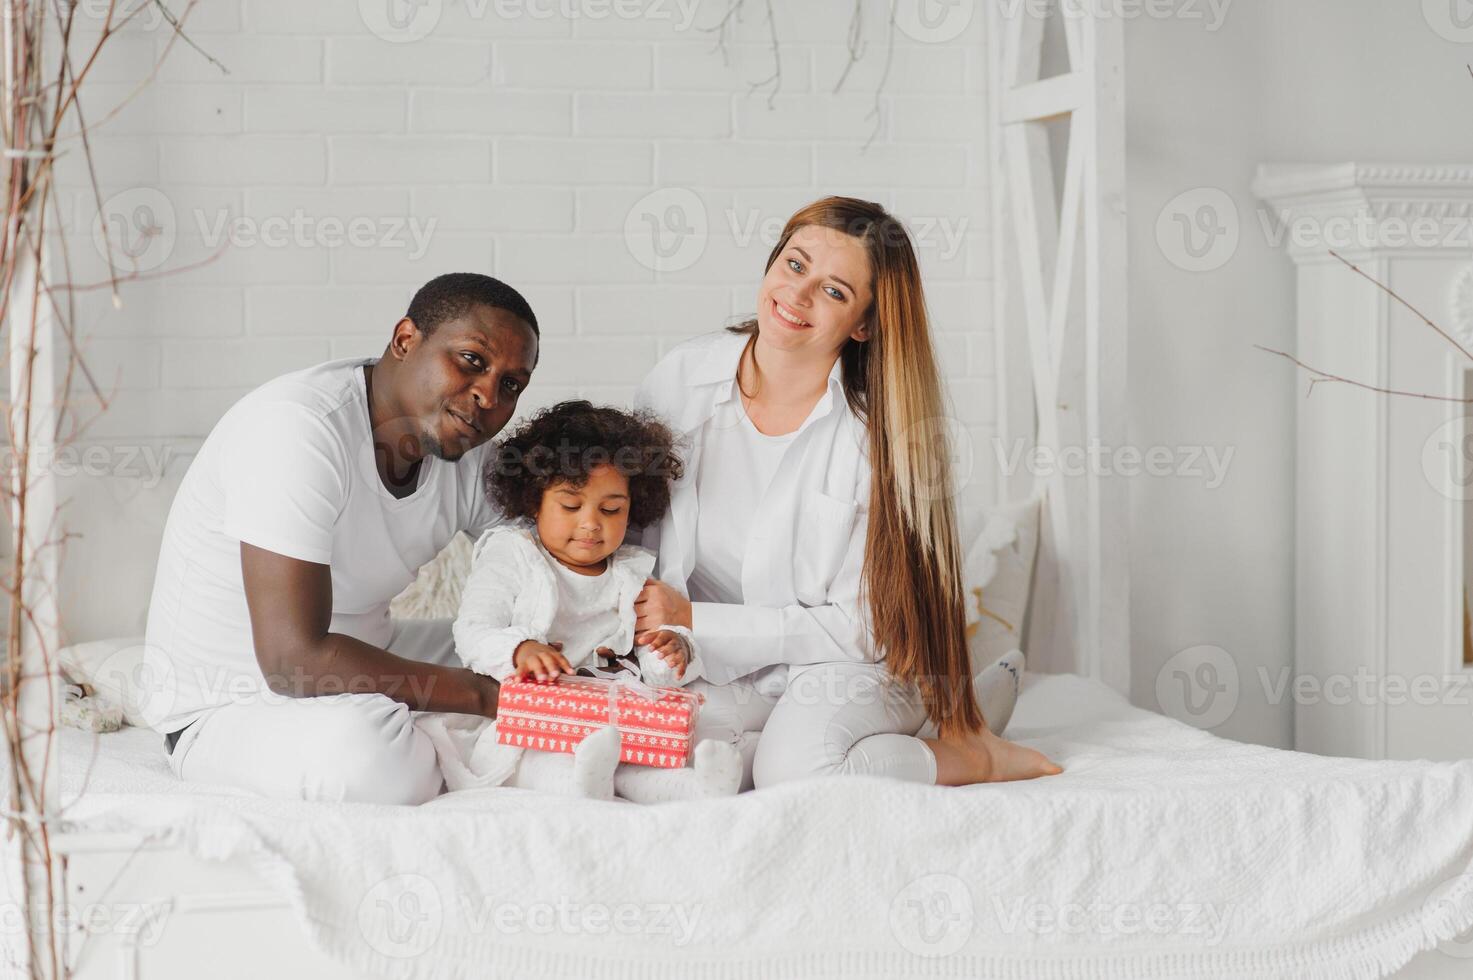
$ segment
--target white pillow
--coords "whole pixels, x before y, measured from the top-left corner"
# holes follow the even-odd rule
[[[439,555],[421,568],[414,582],[391,602],[390,612],[393,619],[437,619],[454,618],[458,613],[463,586],[469,573],[473,542],[468,534],[457,533]]]
[[[151,720],[146,693],[151,687],[147,675],[152,666],[145,663],[146,646],[142,637],[126,637],[87,642],[61,648],[58,652],[58,660],[63,674],[73,682],[86,685],[100,702],[121,708],[126,724],[148,728]]]
[[[960,517],[963,558],[963,582],[967,605],[968,641],[974,675],[1013,649],[1020,649],[1021,630],[1028,606],[1041,512],[1041,495],[996,507],[967,509]]]

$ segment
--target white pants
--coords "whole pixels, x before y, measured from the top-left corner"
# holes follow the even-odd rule
[[[743,785],[761,787],[795,779],[824,775],[875,775],[931,784],[936,780],[936,760],[929,746],[915,735],[928,723],[924,705],[914,686],[894,683],[883,664],[845,662],[770,668],[721,686],[697,680],[690,686],[707,694],[701,722],[706,736],[739,739],[744,732],[762,732],[754,753],[745,750],[752,779]]]
[[[175,774],[186,781],[231,785],[274,798],[415,805],[439,795],[443,780],[430,739],[414,725],[412,709],[381,694],[343,694],[220,706],[185,729],[168,760]],[[695,736],[728,740],[743,753],[743,790],[811,776],[837,774],[877,775],[934,784],[937,764],[929,747],[914,735],[927,723],[924,707],[914,688],[892,682],[884,665],[846,662],[766,669],[723,686],[697,680],[688,686],[707,695]],[[402,657],[458,667],[449,620],[397,621],[388,649]]]
[[[294,699],[274,699],[216,707],[185,729],[168,758],[174,773],[186,781],[231,785],[274,798],[415,805],[439,795],[443,780],[430,739],[413,725],[414,711],[382,694],[342,694]],[[461,667],[454,651],[450,620],[396,621],[388,650],[411,660]]]

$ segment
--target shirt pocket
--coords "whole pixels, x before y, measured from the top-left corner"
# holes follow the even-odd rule
[[[841,567],[847,551],[857,512],[857,505],[813,490],[803,496],[799,510],[793,562],[795,595],[802,604],[811,606],[826,604],[830,587]]]

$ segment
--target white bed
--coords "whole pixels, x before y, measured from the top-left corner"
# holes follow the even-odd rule
[[[63,733],[62,791],[77,832],[63,835],[66,895],[78,908],[103,906],[110,918],[73,936],[73,962],[78,978],[261,977],[845,977],[1467,977],[1473,970],[1473,935],[1434,946],[1473,925],[1473,764],[1333,759],[1231,742],[1131,705],[1104,685],[1077,676],[1029,674],[1009,734],[1059,759],[1065,775],[1026,783],[947,789],[880,780],[834,779],[787,785],[722,800],[651,807],[559,799],[513,789],[449,794],[422,808],[287,803],[183,785],[169,774],[152,733],[134,728],[102,737]]]

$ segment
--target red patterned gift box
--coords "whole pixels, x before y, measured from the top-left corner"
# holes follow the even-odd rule
[[[499,744],[570,754],[585,737],[612,722],[621,734],[621,762],[672,769],[685,766],[690,752],[693,729],[704,695],[678,688],[653,688],[635,680],[561,675],[554,681],[519,680],[510,678],[501,684],[496,719]]]

